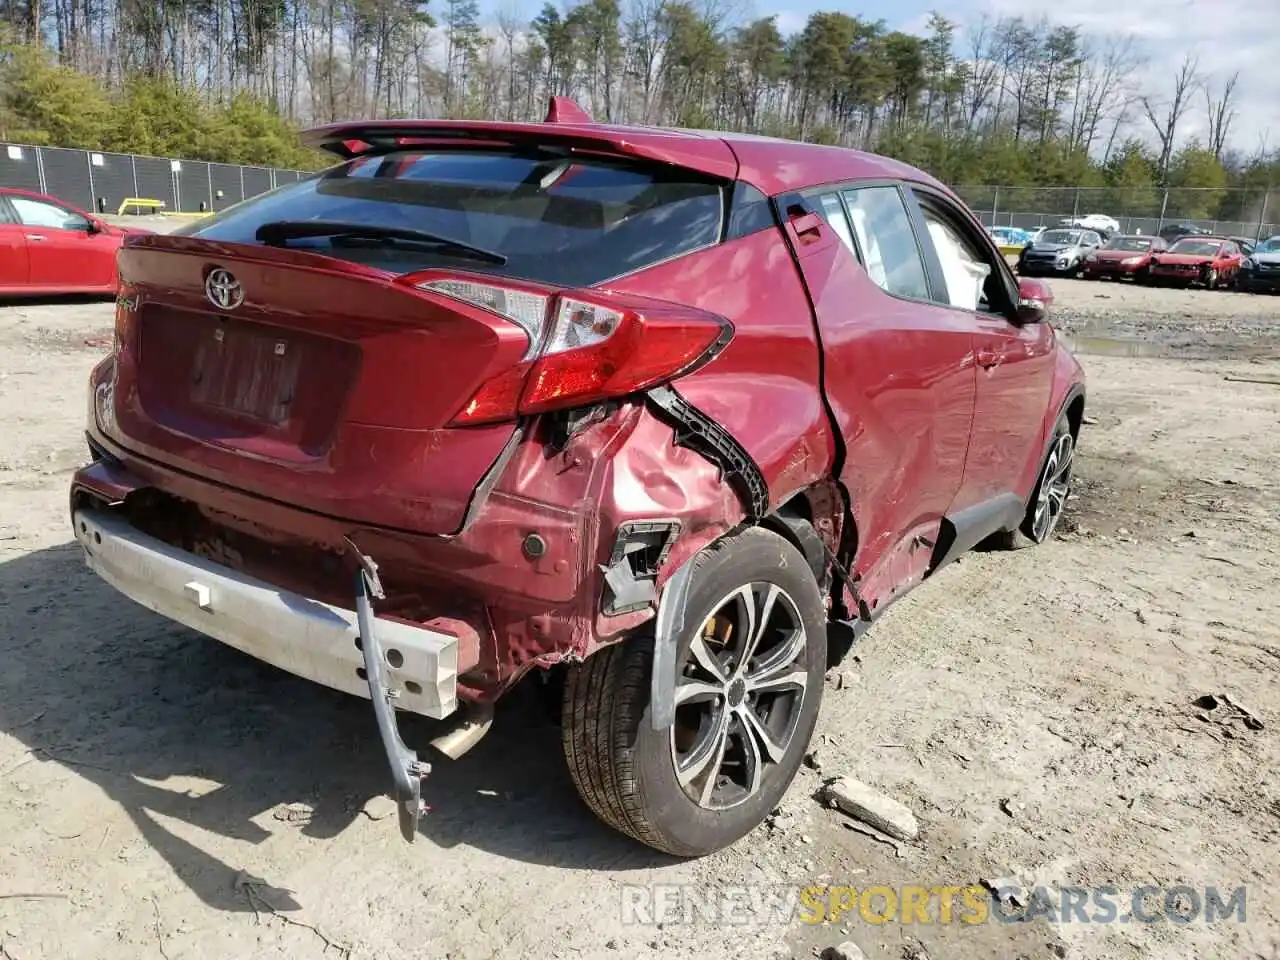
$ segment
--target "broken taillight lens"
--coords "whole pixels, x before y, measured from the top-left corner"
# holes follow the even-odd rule
[[[732,326],[723,317],[693,308],[635,296],[587,291],[537,291],[466,277],[446,277],[414,284],[422,289],[440,293],[493,312],[523,328],[531,344],[522,362],[493,376],[480,387],[452,420],[458,426],[514,419],[519,416],[575,407],[636,393],[685,373],[723,348],[732,335]]]

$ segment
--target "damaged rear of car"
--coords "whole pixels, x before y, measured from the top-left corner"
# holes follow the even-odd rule
[[[458,722],[436,744],[456,757],[489,728],[491,704],[530,670],[589,659],[596,649],[653,627],[659,587],[685,560],[770,505],[769,481],[788,469],[779,491],[798,494],[824,473],[831,452],[818,387],[818,347],[795,267],[749,296],[785,250],[765,197],[734,182],[732,152],[720,141],[666,134],[641,149],[606,135],[557,137],[540,124],[419,130],[335,129],[313,135],[346,162],[171,235],[133,239],[122,253],[114,353],[93,371],[88,434],[94,462],[74,478],[73,522],[92,569],[147,607],[298,675],[373,700],[393,768],[406,837],[413,837],[426,765],[398,739],[395,709]],[[722,783],[699,755],[667,787],[755,801],[722,829],[684,833],[658,817],[648,841],[677,853],[696,854],[728,843],[756,824],[795,771],[767,771],[782,736],[806,738],[815,718],[826,649],[796,642],[826,629],[808,557],[775,533],[755,562],[778,565],[777,546],[790,551],[808,602],[738,593],[723,629],[749,628],[761,610],[755,658],[720,681],[737,696],[733,706],[743,755],[736,785]],[[565,743],[586,799],[604,816],[617,802],[601,799],[591,736],[591,697],[619,697],[639,680],[632,674],[568,681]],[[751,452],[701,407],[702,399],[756,418],[787,402],[797,415],[783,437],[760,421]],[[659,732],[663,756],[682,758],[673,714]],[[782,350],[767,379],[742,396],[760,357]],[[733,320],[760,309],[777,319],[766,328],[738,331]],[[677,731],[693,745],[698,729]]]
[[[488,731],[495,701],[530,674],[560,698],[563,748],[578,792],[601,820],[658,850],[693,857],[730,845],[762,822],[793,780],[816,725],[826,669],[899,598],[979,542],[1028,547],[1050,539],[1067,503],[1085,395],[1081,369],[1046,321],[1053,291],[1035,279],[1018,280],[979,222],[950,191],[918,170],[867,153],[757,137],[599,125],[558,97],[544,124],[396,120],[334,125],[308,135],[343,162],[173,235],[131,238],[122,250],[114,353],[92,372],[88,435],[94,462],[75,475],[70,496],[75,529],[91,568],[137,602],[287,671],[371,699],[394,778],[404,836],[414,838],[428,763],[401,741],[395,715],[404,710],[449,722],[433,745],[456,758]]]

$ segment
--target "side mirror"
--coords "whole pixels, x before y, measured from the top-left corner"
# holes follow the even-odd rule
[[[1041,279],[1029,277],[1021,277],[1018,284],[1019,297],[1016,309],[1016,322],[1021,325],[1045,322],[1048,316],[1049,309],[1053,302],[1053,294],[1048,284]]]
[[[98,220],[90,218],[87,222],[86,231],[90,234],[96,234],[102,232],[103,228],[103,223]]]

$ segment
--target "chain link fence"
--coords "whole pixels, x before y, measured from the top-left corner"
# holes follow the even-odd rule
[[[140,198],[160,201],[165,211],[194,213],[216,211],[307,175],[301,171],[51,147],[39,147],[0,141],[0,187],[18,188],[47,194],[74,206],[99,213],[115,213],[126,198]]]
[[[1250,190],[1218,188],[1126,188],[970,186],[957,188],[957,192],[987,226],[1008,226],[1025,229],[1059,225],[1062,221],[1092,214],[1102,214],[1116,219],[1122,233],[1156,234],[1167,224],[1191,223],[1210,234],[1262,238],[1280,234],[1280,185],[1271,190]]]

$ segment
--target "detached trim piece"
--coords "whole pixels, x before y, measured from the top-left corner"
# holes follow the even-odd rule
[[[672,386],[660,386],[649,390],[647,396],[662,417],[676,428],[676,444],[697,452],[718,466],[728,482],[740,496],[749,521],[756,522],[767,513],[769,502],[767,482],[749,454],[730,433],[687,401]]]
[[[601,608],[606,615],[616,615],[647,607],[657,598],[656,581],[658,572],[665,560],[681,527],[678,520],[660,520],[656,521],[634,521],[625,523],[619,527],[609,565],[601,565],[606,588]]]

